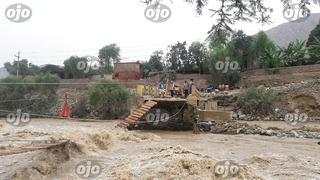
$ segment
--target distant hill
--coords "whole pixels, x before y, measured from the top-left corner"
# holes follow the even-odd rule
[[[4,67],[0,67],[0,78],[3,78],[8,76],[9,74],[5,68]]]
[[[320,13],[316,13],[318,14],[311,14],[305,21],[301,22],[290,22],[282,24],[271,29],[265,32],[271,40],[273,40],[275,44],[281,47],[285,47],[291,42],[297,40],[295,39],[302,40],[307,40],[311,31],[319,24],[320,20]]]

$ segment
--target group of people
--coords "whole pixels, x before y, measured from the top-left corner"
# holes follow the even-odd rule
[[[216,91],[229,91],[230,90],[229,85],[221,84],[220,84],[215,88],[212,84],[211,86],[210,84],[206,90],[207,93],[212,93]]]
[[[185,95],[184,96],[186,99],[191,93],[192,95],[192,89],[194,85],[194,82],[192,78],[188,83],[187,79],[184,83],[182,88],[176,84],[175,83],[174,81],[170,81],[168,84],[167,82],[168,88],[166,86],[162,81],[159,83],[160,97],[164,97],[165,93],[166,93],[166,89],[169,89],[171,98],[172,97]]]

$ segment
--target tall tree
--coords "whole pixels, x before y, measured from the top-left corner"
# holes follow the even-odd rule
[[[163,51],[155,51],[150,57],[149,62],[148,60],[148,64],[151,69],[151,71],[162,71],[164,69],[163,60]]]
[[[237,60],[235,59],[231,59],[231,52],[229,48],[221,48],[223,47],[212,49],[208,56],[209,61],[210,73],[212,76],[212,78],[214,85],[223,84],[227,84],[233,86],[240,80],[240,75],[238,69],[234,69],[230,67],[231,62],[235,62]],[[222,69],[218,68],[217,67],[218,64],[223,65]]]
[[[315,29],[312,30],[310,34],[307,42],[306,45],[308,47],[310,58],[307,63],[309,64],[320,63],[320,24],[318,24]]]
[[[65,73],[64,77],[67,79],[75,79],[84,78],[88,77],[88,75],[85,71],[85,69],[87,68],[91,68],[88,66],[87,59],[85,58],[83,58],[75,56],[71,56],[71,57],[64,61],[64,67]],[[78,67],[79,63],[83,63],[86,64],[84,68],[86,68],[84,69],[79,69]],[[91,69],[87,69],[89,70]]]
[[[27,59],[23,59],[18,62],[19,61],[14,61],[13,63],[7,62],[4,65],[4,66],[9,74],[14,75],[18,74],[17,73],[17,68],[19,71],[19,76],[20,74],[23,78],[24,77],[28,75],[35,75],[40,73],[40,68],[37,66],[31,63],[30,62],[29,64]],[[18,64],[19,62],[19,65]],[[19,67],[19,70],[18,68]]]
[[[230,55],[239,62],[240,65],[242,70],[252,69],[253,67],[253,53],[251,50],[252,37],[248,36],[242,31],[237,31],[236,33],[232,35],[232,37],[231,41],[228,45],[228,47],[230,50]]]
[[[188,59],[188,52],[186,46],[186,42],[177,42],[176,44],[169,46],[170,48],[169,52],[167,54],[167,62],[170,69],[182,73],[180,72],[184,72],[189,68],[190,64],[189,60]]]
[[[270,50],[271,49],[275,50],[276,48],[276,46],[274,44],[263,31],[260,31],[257,35],[253,40],[251,46],[251,50],[254,56],[256,62],[258,62],[261,66],[261,62],[259,62],[260,59],[266,55],[266,50]],[[255,64],[256,67],[259,64]]]
[[[280,53],[282,52],[278,52],[274,47],[267,47],[265,50],[264,54],[261,58],[260,56],[260,63],[261,67],[266,68],[277,68],[281,66],[282,64],[281,58],[280,57]]]
[[[99,58],[104,62],[100,62],[104,64],[105,64],[107,70],[110,70],[112,66],[113,63],[117,63],[120,62],[120,47],[117,46],[117,44],[112,44],[105,46],[99,50]]]
[[[281,57],[280,55],[281,60],[285,66],[296,66],[306,64],[306,58],[307,50],[305,46],[305,41],[301,41],[297,40],[294,42],[290,42],[288,46],[288,47],[281,49]]]
[[[190,46],[188,51],[189,53],[189,58],[192,64],[196,65],[196,67],[195,71],[196,71],[202,74],[204,73],[205,66],[204,65],[206,58],[207,53],[207,49],[205,45],[203,43],[197,42],[193,42]]]
[[[226,47],[226,46],[229,41],[229,37],[230,39],[231,33],[229,31],[223,30],[220,30],[216,31],[209,35],[209,37],[207,39],[209,43],[209,48],[212,49],[217,48],[221,48]]]

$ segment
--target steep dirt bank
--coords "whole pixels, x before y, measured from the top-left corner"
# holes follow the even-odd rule
[[[311,65],[297,66],[281,68],[271,69],[262,69],[252,70],[241,73],[242,82],[241,85],[248,87],[255,85],[255,86],[264,85],[270,87],[276,86],[280,86],[291,83],[298,83],[302,81],[317,79],[320,79],[320,64],[315,64],[317,65]]]

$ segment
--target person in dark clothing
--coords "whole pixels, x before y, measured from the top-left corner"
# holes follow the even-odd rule
[[[187,98],[189,95],[189,87],[190,89],[189,84],[187,81],[185,81],[183,86],[185,98]]]
[[[170,89],[171,97],[174,97],[175,95],[175,85],[174,81],[171,81],[170,84],[170,88],[169,86]]]

